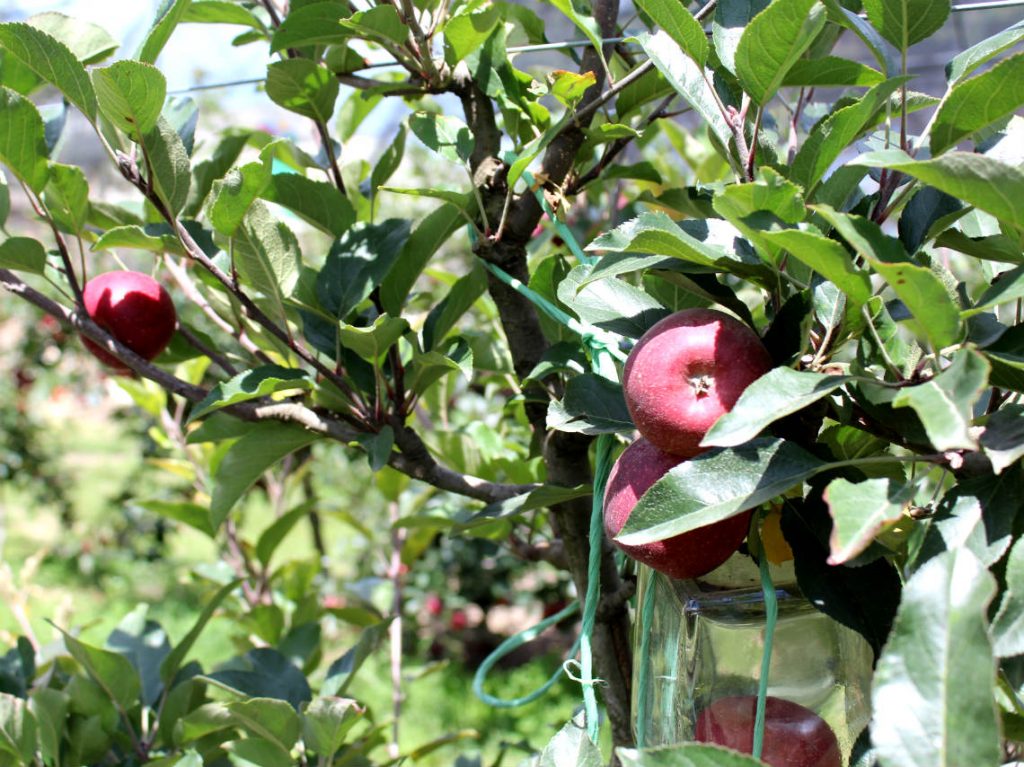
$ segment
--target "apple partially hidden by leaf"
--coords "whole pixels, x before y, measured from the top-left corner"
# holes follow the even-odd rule
[[[700,577],[721,565],[736,550],[747,534],[751,512],[746,512],[710,525],[660,541],[639,545],[618,545],[627,555],[671,577],[683,579]],[[645,439],[639,437],[620,456],[611,470],[605,492],[603,515],[605,530],[611,540],[621,531],[641,496],[661,477],[685,459],[660,450]]]
[[[766,700],[764,735],[761,760],[772,767],[842,767],[842,757],[837,737],[827,723],[810,709],[789,700],[768,696]],[[723,697],[713,702],[698,715],[696,726],[695,741],[718,744],[745,753],[752,753],[757,697],[752,695]]]
[[[146,360],[154,359],[166,348],[176,330],[177,320],[175,308],[170,296],[160,283],[148,275],[132,271],[114,271],[101,274],[88,281],[82,291],[86,312],[95,323],[109,332],[113,337]],[[106,366],[117,372],[126,373],[130,370],[122,361],[89,339],[83,338],[85,347]]]
[[[639,340],[626,361],[623,376],[623,386],[627,407],[640,434],[663,451],[691,458],[701,452],[700,443],[716,420],[731,409],[746,387],[772,367],[772,360],[757,334],[741,321],[716,310],[696,308],[679,311],[657,322]]]

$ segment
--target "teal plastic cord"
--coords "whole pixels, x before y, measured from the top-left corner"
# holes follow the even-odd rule
[[[486,693],[483,688],[487,675],[497,662],[510,653],[533,639],[546,629],[578,611],[580,602],[574,601],[570,605],[534,626],[504,640],[481,664],[474,675],[473,686],[474,693],[481,701],[495,708],[511,708],[527,704],[543,696],[558,680],[562,674],[562,669],[557,670],[543,685],[525,696],[511,699],[501,699]],[[580,639],[577,639],[567,655],[571,657],[576,654],[580,646]]]
[[[603,536],[603,502],[605,485],[611,470],[614,437],[606,433],[597,439],[589,539],[588,577],[580,635],[573,647],[570,657],[579,651],[580,678],[572,677],[582,685],[588,735],[595,744],[599,738],[600,724],[595,687],[600,680],[594,679],[591,640],[595,624],[600,591],[600,571]],[[529,287],[494,264],[484,261],[485,267],[498,279],[521,294],[555,321],[577,333],[589,351],[593,371],[613,381],[619,380],[614,359],[624,362],[627,356],[619,349],[617,337],[598,328],[579,321]],[[473,692],[482,700],[495,707],[509,707],[531,702],[545,693],[559,677],[557,673],[540,688],[525,696],[512,700],[502,700],[486,694],[482,689],[487,673],[501,657],[535,636],[554,621],[550,619],[506,640],[482,663],[474,678]],[[593,264],[597,259],[586,254],[567,225],[558,219],[532,175],[524,170],[523,177],[532,189],[539,203],[575,256],[582,264]],[[513,163],[517,159],[513,153],[506,153],[506,162]],[[476,240],[476,233],[469,229],[471,241]]]
[[[648,577],[639,616],[641,634],[640,639],[640,663],[638,688],[637,693],[637,723],[636,728],[638,748],[643,748],[646,743],[646,733],[648,713],[648,679],[650,672],[650,664],[649,649],[654,603],[655,584],[653,580],[657,577],[652,571]]]
[[[773,642],[778,613],[777,596],[770,572],[767,557],[761,545],[759,567],[766,617],[764,645],[758,690],[752,756],[759,760],[763,750],[766,702]]]

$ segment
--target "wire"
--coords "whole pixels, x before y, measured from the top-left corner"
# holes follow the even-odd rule
[[[590,46],[591,42],[585,39],[560,42],[514,46],[505,49],[508,54],[517,54],[571,49]],[[950,8],[954,13],[1024,7],[1024,0],[986,0],[979,2],[954,5]],[[260,77],[217,83],[196,85],[189,88],[168,91],[168,95],[183,95],[191,92],[262,83],[266,78]],[[351,73],[374,69],[397,67],[395,62],[370,62]],[[628,33],[623,37],[602,38],[602,44],[618,44],[628,40],[634,35]]]

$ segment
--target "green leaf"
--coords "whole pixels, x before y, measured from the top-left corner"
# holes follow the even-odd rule
[[[600,236],[587,246],[586,251],[609,251],[613,253],[647,253],[670,257],[715,270],[745,275],[767,274],[766,268],[749,250],[743,251],[740,233],[732,224],[718,219],[688,220],[678,223],[661,211],[643,213]],[[589,275],[584,284],[592,280]],[[596,267],[591,274],[599,273]]]
[[[712,24],[712,38],[717,56],[726,70],[735,75],[736,71],[735,58],[740,38],[753,18],[767,7],[772,0],[735,0],[731,2],[717,3]]]
[[[586,91],[596,83],[596,76],[592,71],[581,74],[565,70],[558,69],[550,72],[547,77],[551,94],[566,107],[572,108],[578,103]]]
[[[315,504],[308,501],[292,509],[279,517],[260,534],[256,547],[256,557],[264,567],[268,567],[275,552],[281,543],[296,524],[306,518],[315,511]]]
[[[814,231],[791,229],[762,232],[758,235],[771,243],[785,249],[794,257],[836,285],[851,301],[854,308],[858,308],[869,300],[872,294],[872,289],[869,273],[857,268],[850,254],[841,244]]]
[[[1006,564],[1006,585],[999,608],[992,621],[993,650],[998,658],[1005,658],[1024,654],[1024,539],[1018,539],[1011,549]]]
[[[545,746],[540,756],[538,767],[600,767],[604,764],[599,747],[590,738],[581,716],[575,720],[569,720]]]
[[[960,340],[961,328],[958,309],[949,296],[945,287],[934,272],[910,261],[899,241],[884,234],[878,225],[862,217],[839,213],[826,206],[814,206],[815,210],[833,226],[838,232],[875,271],[884,278],[893,291],[904,303],[935,347],[939,349],[955,344]]]
[[[901,77],[887,80],[874,86],[855,102],[838,110],[815,125],[795,156],[791,167],[790,178],[796,183],[803,187],[809,197],[829,169],[856,138],[885,117],[880,109],[906,79]]]
[[[373,169],[370,179],[370,192],[374,205],[376,204],[378,188],[382,186],[399,169],[405,150],[406,138],[408,131],[407,125],[403,123],[394,139],[385,149]]]
[[[873,719],[871,725],[872,741],[886,767],[952,767],[960,765],[996,765],[1000,763],[999,730],[993,693],[997,673],[987,629],[986,609],[995,592],[995,581],[971,552],[957,549],[940,555],[927,562],[906,584],[891,636],[878,662],[872,684]]]
[[[228,0],[192,0],[180,20],[181,23],[199,23],[230,24],[246,26],[265,32],[265,27],[259,19],[248,9]]]
[[[138,674],[127,658],[118,653],[87,645],[58,627],[63,635],[65,644],[70,654],[86,671],[91,679],[99,685],[110,700],[121,710],[129,710],[137,703],[141,690],[141,684]]]
[[[215,537],[215,533],[210,522],[208,508],[192,503],[183,503],[150,499],[137,502],[139,506],[159,515],[194,528],[211,538]]]
[[[234,235],[252,206],[264,191],[270,181],[271,175],[269,162],[257,161],[232,169],[220,180],[213,183],[209,196],[208,211],[209,221],[218,232],[228,236]]]
[[[734,184],[728,185],[715,194],[713,204],[716,211],[726,217],[741,230],[753,228],[746,225],[745,219],[756,212],[765,211],[787,223],[794,224],[802,222],[806,216],[803,194],[799,187],[771,168],[763,168],[754,182]]]
[[[950,0],[863,0],[863,5],[871,24],[882,36],[899,50],[904,51],[912,45],[932,35],[944,25],[949,15],[951,8]]]
[[[718,101],[710,83],[711,77],[703,68],[692,60],[666,32],[660,31],[652,35],[644,33],[633,38],[643,49],[645,53],[668,82],[707,124],[712,133],[723,147],[728,147],[732,138],[732,133],[718,105]]]
[[[172,253],[184,256],[184,249],[176,236],[171,234],[152,235],[146,232],[144,228],[136,225],[126,225],[112,228],[103,233],[92,246],[92,251],[102,251],[123,248],[143,250],[155,253]]]
[[[158,10],[154,22],[140,48],[136,58],[145,63],[153,64],[159,56],[174,30],[183,17],[190,4],[190,0],[165,0]]]
[[[216,530],[223,523],[231,509],[264,472],[286,456],[318,439],[318,435],[299,427],[265,421],[252,429],[231,446],[222,459],[213,478],[214,486],[210,509],[213,524]]]
[[[547,428],[563,431],[595,435],[605,433],[631,433],[634,429],[630,414],[626,406],[621,385],[598,375],[588,373],[573,377],[566,383],[562,401],[552,401],[548,407]]]
[[[163,108],[166,95],[166,80],[162,72],[152,65],[132,60],[121,60],[108,67],[92,70],[92,78],[101,113],[121,130],[136,139],[154,128]]]
[[[449,66],[454,66],[476,50],[480,49],[498,24],[502,17],[502,9],[496,5],[486,6],[482,9],[466,3],[443,26],[445,42],[445,59]]]
[[[788,71],[824,27],[826,20],[825,8],[815,0],[776,0],[752,19],[739,39],[735,56],[735,73],[743,88],[757,104],[764,105],[776,93]]]
[[[11,209],[9,188],[6,176],[0,169],[0,230],[2,230],[7,221]]]
[[[272,175],[269,184],[262,192],[263,198],[283,206],[322,231],[335,237],[339,237],[355,222],[356,214],[351,202],[339,192],[333,184],[323,181],[318,181],[293,173],[281,173]]]
[[[322,123],[327,123],[332,116],[340,85],[338,79],[327,67],[307,58],[294,58],[271,63],[268,67],[266,83],[266,93],[271,100],[288,110]]]
[[[962,449],[977,449],[977,439],[971,435],[971,425],[973,418],[973,407],[988,386],[989,362],[980,354],[972,350],[964,349],[957,352],[949,366],[932,379],[923,383],[903,388],[891,402],[894,407],[912,407],[920,418],[932,444],[939,451]]]
[[[670,36],[697,65],[702,67],[706,65],[709,52],[709,44],[703,28],[683,4],[670,0],[638,0],[636,5]]]
[[[946,96],[936,115],[930,135],[930,147],[932,155],[936,156],[965,138],[974,134],[1005,116],[1013,114],[1024,102],[1024,52],[1004,60],[977,76],[957,83]]]
[[[0,242],[0,268],[22,271],[41,275],[45,273],[46,261],[46,252],[43,244],[29,237],[12,237]]]
[[[1024,266],[1000,273],[993,283],[979,298],[974,306],[962,312],[962,316],[966,318],[987,312],[1000,305],[1024,298]]]
[[[872,542],[876,534],[889,525],[899,520],[913,499],[914,488],[895,482],[889,478],[876,478],[854,483],[841,477],[831,482],[825,490],[824,499],[828,505],[833,521],[828,564],[837,565],[845,563],[861,554]]]
[[[235,264],[240,280],[273,301],[283,316],[283,299],[293,291],[298,279],[301,257],[297,239],[287,225],[276,219],[262,202],[256,201],[248,210],[235,236]]]
[[[990,567],[1000,560],[1010,547],[1017,527],[1022,489],[1022,474],[1019,467],[1013,467],[996,477],[986,474],[961,479],[940,501],[932,518],[917,558],[919,564],[942,551],[960,549],[970,550],[985,566]]]
[[[382,5],[352,14],[348,19],[343,19],[339,22],[342,27],[350,31],[350,35],[373,40],[395,43],[401,45],[407,41],[409,31],[395,7],[390,5]]]
[[[142,684],[142,701],[148,706],[156,706],[163,689],[159,674],[159,667],[170,651],[171,647],[166,633],[158,622],[148,619],[148,605],[140,604],[120,621],[117,627],[112,631],[107,640],[106,647],[119,653],[128,659],[138,674]]]
[[[604,60],[602,34],[590,8],[581,8],[577,0],[545,0],[551,5],[555,7],[573,23],[585,36],[590,42],[599,56],[606,71],[608,70],[607,64]]]
[[[302,713],[302,726],[303,740],[306,748],[314,752],[327,764],[333,762],[334,756],[344,743],[348,731],[365,715],[365,710],[355,700],[336,697],[316,697]]]
[[[368,463],[371,471],[378,472],[386,466],[391,457],[394,444],[394,431],[390,425],[384,425],[379,432],[360,434],[356,440],[362,449],[367,453]]]
[[[988,417],[980,440],[982,448],[992,464],[993,472],[998,475],[1015,463],[1024,455],[1024,406],[1017,404],[1010,404],[1002,407]]]
[[[57,221],[76,233],[81,233],[87,225],[89,209],[89,187],[83,170],[78,166],[50,163],[50,179],[44,193],[44,200]]]
[[[827,86],[874,86],[884,81],[885,77],[882,73],[862,63],[833,56],[827,56],[820,58],[798,60],[787,72],[782,82],[782,86],[812,86],[816,87]]]
[[[19,765],[33,765],[37,763],[35,757],[39,742],[37,721],[30,709],[27,701],[5,692],[0,692],[0,757],[5,753],[15,761],[3,759],[4,764]]]
[[[227,596],[238,587],[241,581],[236,579],[224,585],[205,605],[187,634],[171,651],[163,661],[160,668],[160,678],[165,686],[169,685],[177,675],[185,659],[216,610]]]
[[[464,221],[457,205],[446,204],[439,207],[424,218],[411,233],[399,253],[396,263],[380,284],[380,296],[385,311],[396,316],[401,313],[402,307],[414,284],[426,265],[442,245],[457,231],[462,228]],[[462,196],[462,206],[468,203],[468,196]]]
[[[557,298],[583,321],[608,331],[633,338],[638,338],[657,322],[670,313],[655,299],[643,290],[620,279],[606,279],[590,284],[585,284],[593,267],[589,265],[581,265],[573,268],[557,285]]]
[[[426,146],[452,162],[463,163],[468,162],[474,146],[474,139],[466,124],[457,118],[434,113],[420,112],[410,116],[408,121],[409,127],[419,140]]]
[[[48,153],[45,137],[43,121],[35,106],[27,99],[4,86],[0,86],[0,159],[34,192],[41,193],[48,180],[49,172],[47,157]]]
[[[340,26],[340,21],[351,15],[347,5],[339,2],[319,2],[294,8],[283,21],[281,25],[274,33],[269,52],[275,53],[288,48],[297,48],[313,44],[325,44],[342,42],[352,34]]]
[[[738,753],[723,746],[699,744],[685,744],[657,748],[638,750],[619,747],[615,750],[623,767],[763,767],[764,763],[748,755]]]
[[[409,222],[405,220],[390,219],[378,224],[358,224],[349,229],[331,248],[316,281],[317,295],[323,307],[335,317],[342,319],[371,294],[388,273],[397,260],[409,236]]]
[[[859,156],[850,162],[854,164],[899,170],[966,202],[1020,229],[1024,229],[1024,170],[983,155],[961,152],[949,152],[935,159],[916,161],[901,150],[884,150]]]
[[[241,402],[268,396],[276,392],[297,389],[310,390],[314,387],[307,371],[275,365],[264,365],[237,375],[225,382],[217,384],[202,401],[194,407],[189,416],[188,423],[198,419],[215,410]]]
[[[344,695],[355,674],[367,659],[380,645],[387,635],[391,620],[386,620],[367,628],[362,632],[356,644],[346,652],[328,668],[325,679],[321,688],[321,695],[330,697]]]
[[[1010,27],[970,47],[953,58],[946,67],[946,75],[947,83],[952,86],[975,70],[984,63],[1020,42],[1024,37],[1024,19]]]
[[[713,425],[700,444],[705,447],[715,446],[726,447],[737,446],[755,437],[772,422],[802,409],[833,392],[848,380],[845,376],[827,375],[806,371],[797,371],[787,367],[776,367],[750,384],[730,411],[721,416]]]
[[[191,180],[188,154],[180,137],[174,129],[163,117],[159,117],[154,129],[143,136],[143,142],[152,172],[151,180],[158,195],[172,216],[177,216],[184,206],[188,198],[189,187]]]
[[[342,346],[354,352],[364,359],[371,362],[378,362],[391,346],[409,330],[409,323],[404,319],[382,314],[376,318],[372,326],[368,327],[358,327],[342,323],[338,331],[339,336]]]
[[[465,340],[459,337],[452,337],[445,346],[451,347],[444,351],[431,351],[415,356],[407,367],[405,380],[408,389],[417,394],[422,394],[432,385],[450,372],[460,372],[467,381],[472,380],[473,366],[473,350]]]
[[[95,63],[107,57],[119,47],[119,43],[100,26],[56,12],[44,12],[25,19],[27,23],[47,33],[68,47],[81,63],[87,65]]]
[[[681,463],[656,482],[640,499],[616,540],[623,545],[640,545],[664,539],[724,520],[769,501],[809,478],[826,466],[824,462],[792,443],[779,439],[759,438],[736,448],[714,449]]]
[[[428,351],[438,348],[463,316],[487,290],[487,278],[485,269],[477,262],[470,272],[457,280],[443,300],[432,308],[424,324],[422,333],[424,349]]]
[[[466,519],[461,521],[453,527],[453,532],[460,532],[501,519],[514,517],[539,509],[549,508],[555,505],[591,495],[594,489],[589,485],[582,485],[575,487],[567,487],[552,485],[542,485],[524,494],[489,504],[479,511],[474,513]]]
[[[97,109],[96,95],[84,66],[66,45],[40,29],[27,23],[10,22],[0,24],[0,44],[8,54],[15,57],[42,79],[58,88],[70,102],[80,109],[90,121],[95,121]]]
[[[64,692],[50,688],[38,688],[32,692],[28,705],[38,723],[39,747],[45,765],[59,764],[61,740],[64,732],[67,718],[69,699]]]

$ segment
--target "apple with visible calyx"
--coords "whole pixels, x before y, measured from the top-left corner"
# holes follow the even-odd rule
[[[707,526],[660,541],[639,545],[618,545],[627,555],[673,578],[685,579],[699,577],[718,567],[736,550],[747,534],[751,512],[747,512]],[[641,496],[662,476],[685,459],[660,450],[645,439],[639,437],[621,454],[611,470],[605,491],[603,514],[605,531],[612,541],[622,529]]]
[[[663,451],[690,458],[700,452],[700,444],[708,430],[719,417],[730,410],[747,386],[773,367],[771,359],[756,332],[737,319],[716,310],[697,308],[679,311],[659,321],[644,334],[630,353],[624,368],[623,383],[626,403],[639,433]]]
[[[95,323],[109,332],[113,337],[146,360],[152,360],[165,349],[174,334],[177,322],[175,307],[170,296],[160,283],[148,275],[132,271],[114,271],[98,275],[87,282],[83,291],[86,312]],[[89,339],[83,338],[84,345],[106,366],[118,372],[129,372],[129,368],[119,359]]]
[[[810,709],[789,700],[768,696],[766,700],[764,734],[761,760],[772,767],[842,767],[842,758],[837,737],[827,723]],[[715,743],[745,753],[752,753],[756,708],[756,696],[728,696],[714,701],[698,715],[695,738],[699,742]]]

